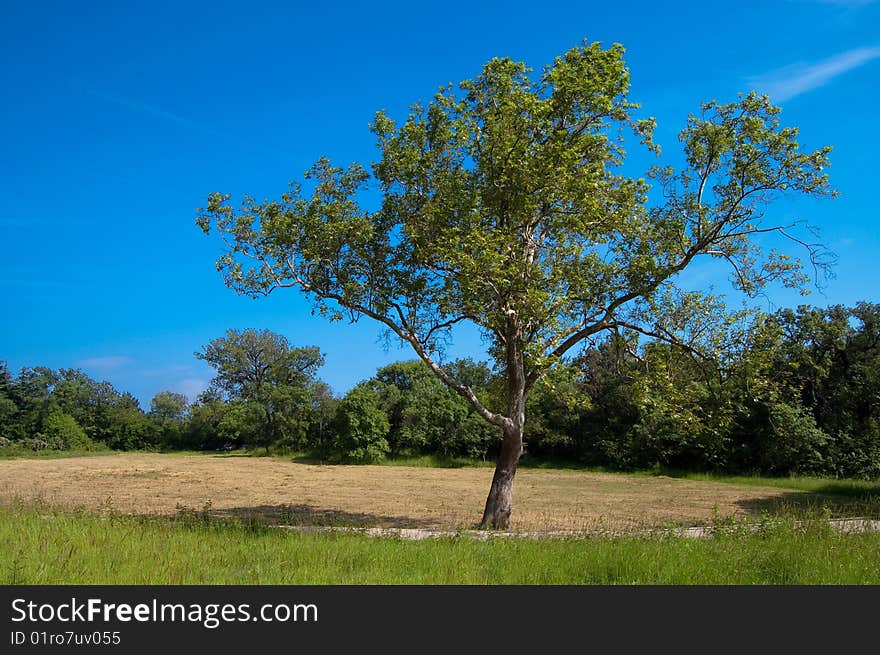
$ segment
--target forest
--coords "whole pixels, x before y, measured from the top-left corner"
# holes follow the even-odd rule
[[[746,323],[725,332],[724,346],[711,356],[656,340],[615,333],[591,343],[556,366],[528,394],[523,463],[551,462],[619,470],[659,469],[776,475],[796,474],[869,479],[880,477],[880,304],[861,302],[852,307],[804,305],[750,316]],[[215,368],[211,386],[193,401],[173,391],[158,392],[144,409],[135,397],[105,381],[96,381],[80,370],[27,367],[13,373],[0,361],[0,453],[10,455],[40,452],[112,450],[251,451],[256,454],[299,454],[324,462],[370,463],[388,459],[430,455],[442,460],[492,460],[497,456],[502,431],[483,420],[466,400],[446,387],[423,362],[416,360],[388,364],[341,396],[319,379],[324,357],[315,346],[291,346],[285,337],[265,330],[230,330],[194,354]],[[486,363],[465,359],[446,363],[449,370],[472,389],[486,408],[502,408],[505,377]]]

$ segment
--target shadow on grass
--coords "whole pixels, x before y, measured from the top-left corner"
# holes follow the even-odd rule
[[[874,493],[859,495],[844,493],[809,491],[791,491],[772,497],[740,499],[736,504],[751,515],[801,515],[822,513],[834,518],[854,517],[871,518],[880,518],[880,495]]]
[[[880,487],[859,486],[857,483],[849,482],[830,482],[817,487],[813,492],[817,494],[850,497],[863,501],[871,501],[880,504]]]
[[[470,467],[481,467],[487,464],[478,460],[469,460],[461,458],[449,458],[431,455],[424,456],[410,457],[403,456],[386,458],[373,464],[384,466],[401,466],[423,468],[439,468],[454,469]],[[289,457],[290,462],[313,465],[358,465],[354,462],[338,462],[313,454],[297,454]]]
[[[425,528],[435,526],[435,524],[427,520],[403,516],[394,516],[328,509],[300,504],[293,505],[267,505],[227,508],[205,508],[200,514],[219,519],[233,519],[251,523],[275,524],[299,526],[364,527]]]

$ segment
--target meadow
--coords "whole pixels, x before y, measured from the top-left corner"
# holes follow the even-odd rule
[[[790,518],[765,520],[757,528],[734,520],[705,539],[670,536],[626,536],[544,540],[490,539],[484,542],[463,537],[407,541],[345,533],[301,534],[271,529],[260,523],[183,514],[173,518],[116,515],[108,516],[13,503],[0,508],[0,584],[516,584],[685,584],[880,584],[880,533],[846,534],[832,528],[820,518],[796,522]]]
[[[259,519],[267,522],[298,525],[454,529],[471,528],[480,518],[493,470],[483,466],[448,468],[425,466],[333,465],[301,462],[292,458],[194,454],[120,453],[95,457],[0,460],[0,498],[36,501],[53,506],[107,513],[173,515],[181,511],[200,511],[217,518]],[[869,484],[833,487],[833,481],[789,478],[787,487],[770,478],[691,478],[681,476],[613,473],[583,470],[522,468],[517,476],[511,529],[535,531],[567,530],[600,533],[710,524],[721,519],[754,517],[789,509],[812,510],[827,508],[836,516],[861,516],[872,513],[878,486]]]
[[[462,535],[410,541],[395,537],[372,537],[348,530],[313,533],[278,529],[276,525],[466,529],[476,522],[492,470],[486,467],[350,466],[307,464],[285,458],[131,453],[96,457],[4,460],[0,469],[0,584],[811,584],[880,584],[880,533],[842,533],[826,521],[831,516],[877,516],[878,484],[801,478],[689,478],[662,475],[528,468],[519,472],[513,531],[572,530],[565,538],[517,538],[494,536],[481,541]],[[663,528],[696,525],[710,526],[707,536],[693,539]]]

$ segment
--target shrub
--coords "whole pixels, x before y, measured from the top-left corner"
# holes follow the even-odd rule
[[[88,450],[94,445],[84,430],[73,417],[60,411],[52,411],[46,419],[44,427],[47,448],[61,450]]]
[[[29,449],[35,451],[39,451],[47,449],[49,445],[43,434],[39,433],[33,437],[26,437],[18,442],[22,448]]]
[[[339,460],[360,463],[368,463],[382,460],[390,450],[387,438],[390,430],[390,425],[385,412],[381,409],[378,396],[368,386],[360,385],[351,390],[339,405],[336,418],[336,438],[334,442],[333,453]]]
[[[762,470],[775,474],[797,473],[806,474],[824,472],[824,454],[830,438],[816,425],[815,417],[803,408],[784,403],[773,403],[766,408],[766,429],[760,437],[759,464]]]

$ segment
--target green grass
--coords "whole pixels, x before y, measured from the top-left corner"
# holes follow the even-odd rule
[[[832,478],[801,476],[779,477],[772,477],[753,475],[731,475],[708,473],[678,472],[674,471],[658,472],[640,472],[635,475],[662,475],[690,480],[712,482],[791,489],[819,494],[855,497],[866,499],[880,499],[880,480],[838,479]]]
[[[107,517],[20,504],[0,506],[0,584],[604,584],[880,584],[880,534],[840,534],[818,518],[801,526],[790,519],[768,521],[755,533],[734,522],[711,538],[657,537],[626,537],[536,541],[499,539],[483,542],[461,537],[413,542],[351,534],[300,534],[274,530],[255,523],[221,522],[195,513],[170,519],[118,516]]]
[[[4,446],[0,446],[0,460],[11,459],[55,459],[76,457],[99,456],[118,454],[121,451],[115,451],[98,444],[93,449],[87,450],[61,450],[47,449],[36,451],[29,448],[23,448],[14,444]]]

